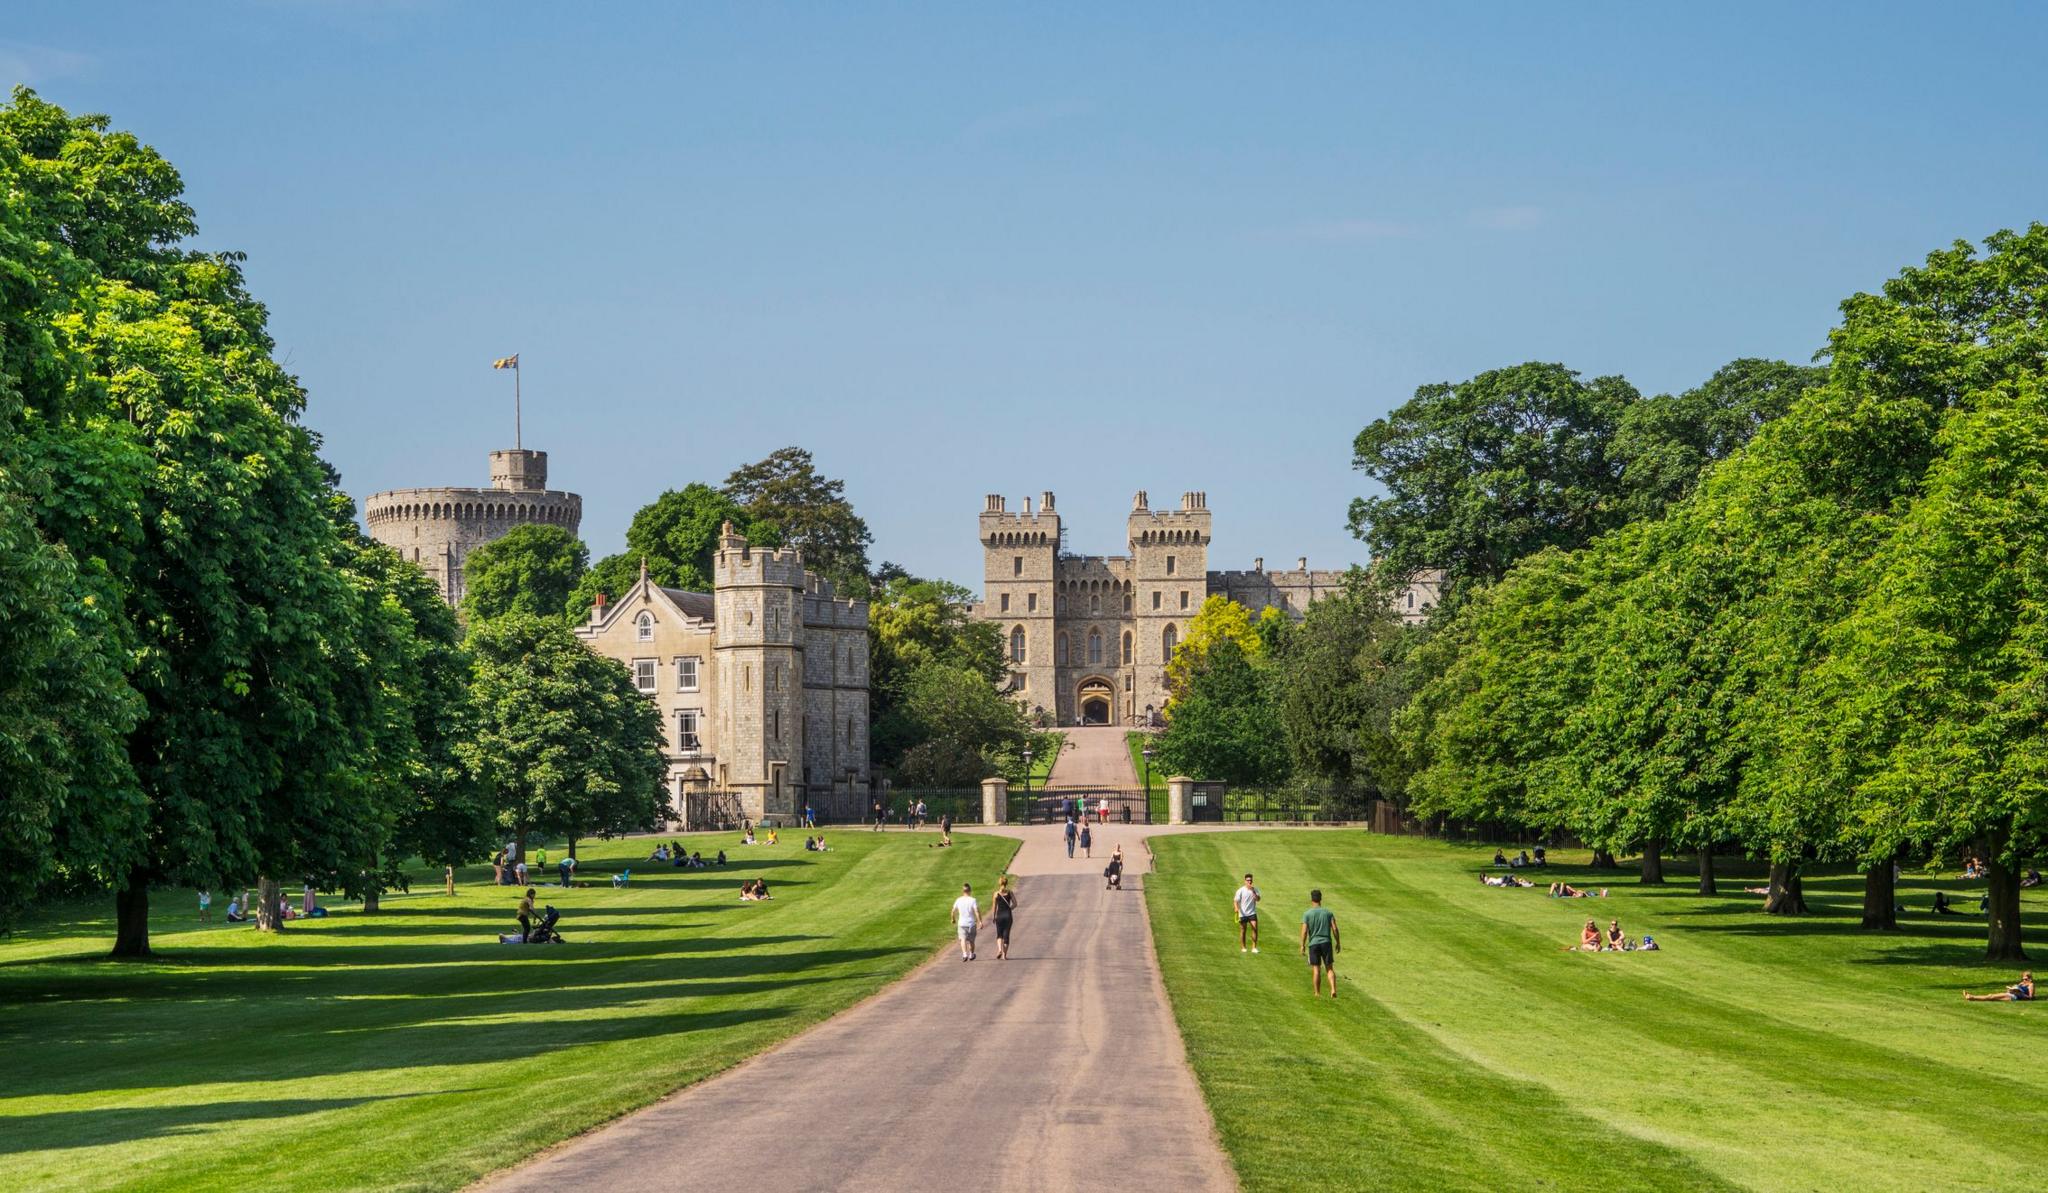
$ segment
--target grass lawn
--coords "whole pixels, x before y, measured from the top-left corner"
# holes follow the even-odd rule
[[[832,853],[805,854],[797,832],[775,847],[738,848],[731,833],[691,838],[707,854],[721,845],[738,857],[726,871],[679,871],[642,862],[652,841],[589,843],[580,849],[585,887],[541,890],[561,911],[566,946],[499,946],[518,893],[491,885],[488,867],[463,872],[457,897],[443,895],[437,876],[368,917],[341,903],[330,918],[295,922],[278,938],[241,926],[198,926],[190,894],[158,891],[153,901],[156,962],[119,964],[100,959],[112,941],[111,900],[43,916],[0,945],[0,996],[11,1080],[0,1104],[0,1184],[17,1189],[448,1189],[721,1070],[874,992],[926,958],[948,935],[946,910],[961,881],[992,881],[1016,843],[968,834],[950,851],[927,848],[934,834],[832,833]],[[744,876],[767,877],[774,899],[741,905],[736,888]],[[632,864],[631,886],[613,890],[609,873]],[[682,1157],[690,1169],[712,1157]]]
[[[1151,783],[1147,801],[1153,824],[1167,824],[1170,803],[1166,779],[1171,776],[1157,766],[1158,760],[1155,756],[1150,772]],[[1142,790],[1147,774],[1147,762],[1141,752],[1146,744],[1156,740],[1157,734],[1143,731],[1126,732],[1126,741],[1130,754],[1133,771]]]
[[[1144,885],[1164,977],[1197,1075],[1245,1188],[1622,1188],[1895,1189],[2032,1187],[2048,1169],[2048,1008],[2035,1004],[1963,1004],[1961,989],[1996,990],[2016,978],[2017,966],[1983,963],[1983,918],[1932,919],[1931,889],[1976,894],[1982,883],[1902,880],[1899,895],[1911,912],[1895,935],[1859,931],[1860,877],[1808,877],[1809,917],[1764,917],[1759,897],[1738,893],[1757,878],[1723,879],[1721,897],[1699,898],[1690,873],[1662,888],[1638,888],[1634,874],[1553,865],[1549,876],[1610,887],[1609,899],[1551,900],[1542,889],[1496,890],[1475,881],[1492,849],[1340,831],[1235,833],[1154,839],[1159,869]],[[1310,887],[1321,886],[1342,933],[1340,999],[1312,1002],[1296,941]],[[1240,956],[1227,896],[1249,870],[1265,894],[1266,950]],[[1589,916],[1658,937],[1661,953],[1562,953]],[[2048,938],[2048,900],[2029,890],[2024,915]]]

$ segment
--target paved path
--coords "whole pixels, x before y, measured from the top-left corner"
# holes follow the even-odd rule
[[[874,998],[739,1067],[575,1140],[483,1186],[492,1190],[597,1189],[617,1193],[681,1187],[775,1193],[785,1190],[1050,1190],[1101,1188],[1134,1193],[1194,1193],[1235,1188],[1165,1000],[1139,888],[1150,860],[1140,840],[1160,827],[1108,825],[1092,859],[1067,859],[1058,826],[988,830],[1025,840],[1017,858],[1019,910],[1011,960],[994,961],[993,929],[985,929],[980,961],[962,963],[953,948]],[[1102,859],[1123,843],[1131,873],[1122,892],[1103,889]],[[950,895],[937,893],[933,917],[939,918]]]
[[[1138,786],[1139,780],[1131,765],[1125,728],[1113,726],[1064,728],[1067,744],[1056,760],[1045,784],[1047,790],[1062,788],[1099,788],[1126,789]]]

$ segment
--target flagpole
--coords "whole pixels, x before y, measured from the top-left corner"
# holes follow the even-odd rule
[[[515,376],[515,450],[522,450],[521,425],[521,381],[519,364],[515,361],[513,369]]]

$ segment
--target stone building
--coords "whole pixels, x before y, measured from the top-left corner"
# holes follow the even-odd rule
[[[547,489],[547,454],[539,451],[505,450],[490,452],[491,488],[427,487],[394,490],[373,494],[365,504],[365,523],[372,538],[392,548],[426,572],[450,604],[459,604],[464,595],[463,570],[468,551],[501,537],[517,525],[556,524],[575,536],[579,530],[582,500],[578,494]]]
[[[1343,588],[1346,571],[1309,571],[1305,557],[1292,572],[1268,572],[1259,559],[1249,571],[1208,570],[1211,517],[1204,492],[1183,493],[1178,510],[1153,510],[1142,490],[1135,497],[1127,522],[1128,556],[1074,556],[1062,551],[1061,525],[1052,492],[1041,493],[1036,511],[1026,496],[1020,512],[1010,512],[1002,495],[988,495],[978,523],[985,561],[984,598],[973,613],[1002,627],[1011,670],[1009,689],[1019,700],[1065,724],[1145,724],[1166,704],[1165,667],[1189,622],[1210,594],[1226,595],[1256,613],[1274,606],[1299,620],[1311,602]],[[1421,576],[1396,598],[1404,619],[1419,620],[1437,600],[1437,576]]]
[[[576,635],[591,649],[627,665],[639,689],[660,708],[666,736],[670,794],[687,827],[709,827],[741,819],[794,824],[807,802],[824,815],[853,820],[865,810],[869,780],[868,609],[866,602],[838,597],[830,582],[806,572],[799,551],[755,549],[727,523],[714,556],[713,592],[699,593],[653,585],[643,573],[632,589],[609,600],[600,597]]]

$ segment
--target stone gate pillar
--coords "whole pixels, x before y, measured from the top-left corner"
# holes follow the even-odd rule
[[[1185,824],[1190,822],[1191,796],[1194,780],[1186,776],[1174,776],[1167,780],[1169,792],[1168,824]]]
[[[1008,783],[1006,779],[998,777],[985,779],[982,783],[982,823],[988,825],[1000,825],[1006,820]]]

